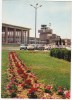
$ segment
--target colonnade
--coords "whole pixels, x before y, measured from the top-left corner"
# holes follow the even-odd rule
[[[2,42],[7,44],[8,43],[15,43],[24,44],[28,44],[29,42],[29,29],[26,29],[14,27],[8,27],[4,26],[4,28],[2,25]]]

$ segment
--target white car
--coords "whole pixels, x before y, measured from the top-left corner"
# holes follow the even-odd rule
[[[34,45],[28,45],[27,48],[27,50],[34,50],[35,49]]]
[[[27,46],[23,44],[20,45],[20,50],[26,50],[27,48]]]

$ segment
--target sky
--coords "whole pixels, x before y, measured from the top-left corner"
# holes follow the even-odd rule
[[[35,9],[31,6],[29,5],[31,4],[35,6],[37,2],[39,4],[37,5],[42,5],[42,7],[38,8],[37,11],[37,29],[36,36],[39,37],[39,35],[38,31],[41,27],[41,24],[46,24],[48,27],[50,22],[51,24],[50,28],[54,29],[53,30],[53,33],[58,35],[62,37],[60,38],[71,38],[71,15],[72,7],[71,9],[72,3],[71,1],[54,1],[38,0],[3,0],[2,3],[2,22],[5,23],[21,26],[27,27],[32,29],[30,31],[30,36],[33,37],[35,36]]]

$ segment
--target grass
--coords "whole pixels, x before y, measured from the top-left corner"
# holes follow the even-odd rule
[[[38,77],[39,81],[44,83],[47,84],[51,84],[55,87],[57,88],[57,86],[62,86],[68,89],[70,89],[70,62],[60,59],[54,58],[50,56],[49,57],[49,52],[41,52],[43,51],[37,52],[33,52],[29,51],[31,52],[25,51],[17,51],[17,52],[19,56],[24,62],[27,66],[31,68],[33,73]]]
[[[2,68],[1,72],[2,70],[1,74],[2,72],[1,78],[2,82],[1,83],[1,97],[3,98],[7,97],[6,90],[7,92],[6,87],[6,85],[8,81],[7,76],[7,70],[9,62],[8,61],[8,50],[7,52],[6,50],[2,52],[2,65],[1,70]]]
[[[70,65],[71,63],[67,61],[60,59],[54,58],[49,56],[49,52],[45,52],[41,51],[37,52],[29,51],[16,51],[19,56],[20,59],[23,60],[23,61],[27,66],[31,68],[32,72],[38,77],[39,81],[45,84],[52,84],[55,88],[56,90],[58,86],[62,86],[68,88],[66,89],[70,89]],[[6,93],[6,85],[8,80],[7,77],[7,71],[6,71],[8,67],[9,62],[8,61],[8,52],[10,51],[4,50],[2,52],[2,83],[1,85],[2,91],[1,95],[2,93],[2,97],[6,97],[7,96]]]

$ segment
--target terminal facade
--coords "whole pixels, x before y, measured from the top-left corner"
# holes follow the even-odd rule
[[[8,43],[12,44],[10,43],[15,44],[23,44],[21,43],[28,44],[29,42],[29,34],[30,28],[27,28],[14,25],[3,23],[2,24],[2,43],[5,44],[10,44]]]

